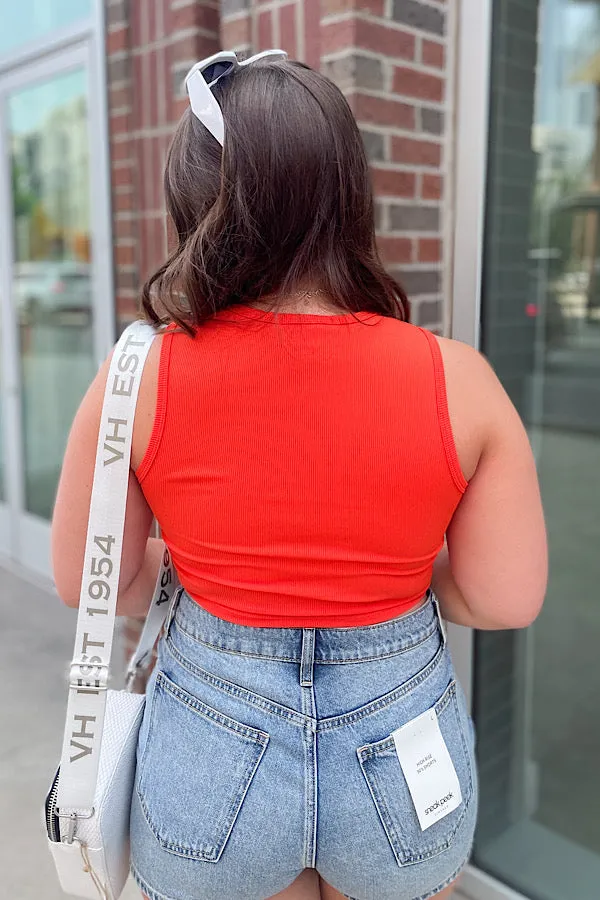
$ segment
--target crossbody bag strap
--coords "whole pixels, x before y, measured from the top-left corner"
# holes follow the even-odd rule
[[[67,714],[61,759],[57,806],[84,815],[92,815],[97,778],[105,710],[109,668],[112,650],[121,562],[134,416],[142,372],[155,332],[151,325],[136,321],[124,331],[114,350],[107,381],[101,417],[88,524],[74,654],[70,669]],[[158,609],[164,620],[168,605],[166,601],[154,609],[153,624],[157,635],[163,620],[158,624]],[[157,585],[158,590],[163,572],[162,568]]]
[[[137,675],[144,672],[148,667],[152,659],[152,653],[176,591],[179,587],[179,580],[168,550],[165,546],[163,557],[152,600],[136,649],[128,664],[126,675],[126,684],[128,688],[132,686]]]

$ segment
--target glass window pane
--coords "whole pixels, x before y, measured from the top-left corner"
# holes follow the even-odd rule
[[[482,325],[484,348],[527,424],[537,457],[549,534],[551,573],[546,605],[537,623],[525,632],[483,633],[476,638],[475,689],[481,780],[481,804],[475,863],[535,900],[597,900],[600,880],[600,771],[599,667],[596,653],[600,638],[600,512],[600,102],[600,3],[595,0],[541,0],[525,4],[511,0],[494,2],[490,140]]]
[[[13,299],[20,335],[25,504],[27,510],[45,518],[50,518],[68,430],[77,407],[94,374],[91,263],[89,161],[87,109],[87,73],[81,68],[12,94],[7,105],[11,150],[14,233]]]
[[[1,4],[0,56],[15,50],[31,41],[45,36],[55,30],[91,16],[94,0],[16,0],[4,0]]]
[[[3,416],[2,403],[1,378],[0,381],[0,503],[4,503],[6,501],[5,488],[5,473],[4,450],[4,433]]]

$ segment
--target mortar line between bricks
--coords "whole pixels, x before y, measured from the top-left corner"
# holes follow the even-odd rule
[[[371,167],[379,171],[424,174],[438,174],[442,172],[442,167],[436,163],[436,165],[424,163],[399,162],[383,160],[371,160]],[[434,143],[436,147],[442,145],[438,143],[426,141],[425,143]],[[368,130],[361,126],[361,131]],[[420,142],[419,137],[416,142]]]
[[[171,0],[171,10],[177,10],[182,9],[196,4],[198,0]],[[219,9],[219,2],[210,2],[210,0],[204,0],[204,5],[205,5],[213,9]]]
[[[410,196],[404,193],[398,195],[390,194],[377,194],[377,199],[383,200],[391,200],[404,201],[406,205],[410,205],[413,203],[417,202],[424,207],[436,209],[442,206],[443,202],[441,198],[432,200],[428,199],[422,197],[421,192],[416,191],[413,195]],[[404,174],[415,174],[408,172]]]
[[[359,55],[365,57],[376,60],[381,60],[387,64],[391,63],[403,68],[408,68],[412,71],[420,72],[424,74],[429,74],[437,77],[442,81],[446,81],[445,76],[444,69],[437,67],[428,66],[405,57],[398,57],[379,52],[362,46],[358,43],[351,43],[347,47],[322,55],[322,62],[333,62],[344,59],[349,56]]]
[[[403,266],[406,270],[415,271],[431,271],[442,272],[444,268],[443,262],[424,263],[420,262],[403,263]],[[399,230],[393,230],[389,229],[385,234],[380,234],[379,237],[396,238],[403,238],[416,240],[417,238],[411,238],[405,231]],[[432,239],[438,239],[442,240],[442,236],[441,232],[424,232],[418,234],[419,238]]]
[[[359,118],[358,121],[361,128],[366,128],[371,131],[395,137],[399,137],[418,138],[423,137],[443,144],[446,139],[443,133],[436,133],[418,128],[412,129],[405,129],[384,125]]]
[[[443,295],[439,293],[433,294],[417,293],[419,294],[412,294],[409,299],[413,305],[423,303],[443,303]],[[401,272],[397,272],[397,273],[401,280]]]
[[[130,51],[132,56],[139,56],[156,50],[170,48],[179,41],[188,38],[198,37],[217,38],[218,34],[212,30],[194,26],[193,27],[174,32],[167,37],[161,38],[155,41],[134,46]]]
[[[260,14],[264,12],[272,12],[281,9],[282,3],[278,0],[269,0],[269,2],[261,2],[259,7],[253,8],[252,12]],[[231,17],[226,18],[224,16],[222,20],[229,22]],[[234,16],[238,17],[239,13],[231,14],[232,18]],[[249,15],[250,11],[247,9],[244,15]]]
[[[443,264],[436,262],[426,262],[413,261],[400,264],[405,271],[414,273],[423,272],[439,272],[443,269]]]
[[[228,24],[246,17],[250,18],[255,9],[260,13],[267,12],[272,12],[276,10],[280,10],[282,6],[288,4],[282,4],[281,0],[269,0],[269,2],[261,2],[259,7],[252,10],[246,9],[241,11],[237,11],[226,16],[222,16],[222,24]]]
[[[420,5],[448,14],[448,4],[443,0],[416,0]]]
[[[339,13],[332,13],[326,16],[321,19],[321,25],[335,24],[339,24],[345,21],[354,20],[364,21],[379,25],[389,31],[398,31],[414,37],[423,37],[434,40],[444,44],[447,44],[447,37],[443,35],[393,20],[379,16],[365,10],[350,10]]]
[[[115,92],[119,90],[128,89],[131,85],[131,78],[129,77],[125,79],[115,80],[109,82],[109,88],[110,92]]]
[[[246,18],[250,19],[250,9],[245,9],[238,11],[225,15],[221,15],[221,22],[223,25],[242,20]],[[263,8],[261,3],[261,10]]]
[[[380,90],[369,88],[360,88],[354,87],[352,93],[380,99],[385,99],[397,102],[399,101],[414,106],[424,106],[435,111],[445,111],[447,107],[447,103],[445,100],[441,101],[436,101],[425,98],[411,96],[395,93],[390,93]]]

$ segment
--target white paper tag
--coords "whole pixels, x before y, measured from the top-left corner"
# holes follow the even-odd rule
[[[421,828],[425,830],[457,808],[462,802],[461,788],[455,768],[440,729],[436,712],[433,708],[392,732],[398,757],[414,804]]]

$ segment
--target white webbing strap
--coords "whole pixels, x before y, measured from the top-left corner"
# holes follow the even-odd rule
[[[125,330],[115,348],[108,375],[101,418],[86,542],[74,655],[70,670],[67,716],[60,767],[57,807],[91,814],[96,785],[106,702],[106,693],[114,630],[123,538],[134,416],[143,367],[156,331],[147,323],[135,322]],[[162,566],[151,608],[152,612],[150,627],[145,632],[145,644],[158,635],[177,581],[167,553],[167,576]],[[164,578],[169,589],[161,594],[161,582]]]
[[[174,597],[175,592],[179,586],[179,581],[168,550],[165,546],[162,563],[158,576],[152,601],[135,651],[128,665],[126,676],[127,686],[131,685],[137,673],[144,670],[150,664],[153,649]]]

